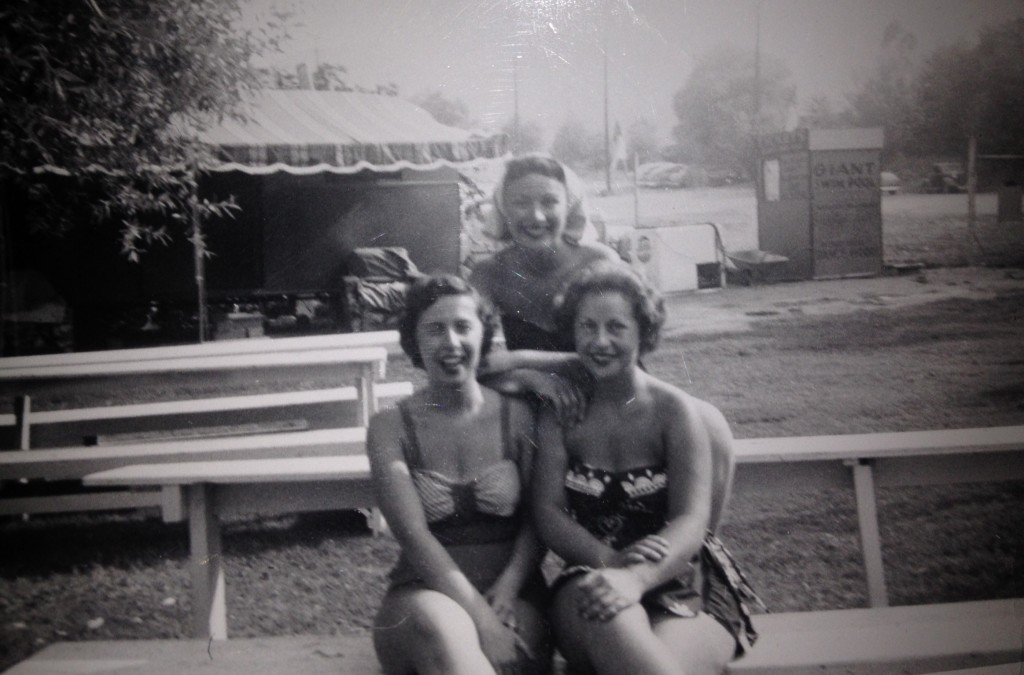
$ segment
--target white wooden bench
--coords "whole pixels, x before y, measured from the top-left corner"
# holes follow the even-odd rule
[[[789,613],[754,617],[762,637],[750,654],[730,664],[727,672],[734,675],[862,675],[936,673],[951,675],[1019,675],[1022,671],[1020,638],[1024,631],[1024,600],[996,600],[918,606]],[[138,672],[199,672],[207,670],[245,675],[256,672],[329,672],[344,675],[375,675],[381,673],[369,635],[355,636],[295,636],[233,639],[228,641],[186,640],[139,640],[64,642],[53,644],[7,671],[7,675],[39,675],[55,673]]]
[[[6,370],[40,366],[67,366],[91,363],[121,363],[171,358],[183,358],[238,354],[261,354],[278,352],[369,347],[386,347],[391,353],[398,350],[398,331],[369,331],[363,332],[280,338],[255,338],[218,341],[181,345],[37,355],[0,358],[0,373]]]
[[[727,672],[737,675],[805,675],[825,673],[928,673],[1020,662],[1024,645],[1024,599],[1001,600],[874,608],[832,610],[761,615],[754,617],[760,638],[749,654],[732,663]]]
[[[736,474],[732,491],[738,494],[762,493],[766,495],[830,488],[852,489],[855,493],[858,521],[870,603],[874,608],[888,605],[877,511],[876,487],[893,487],[1024,480],[1024,426],[1000,427],[820,436],[741,439],[736,442]]]
[[[18,357],[0,360],[0,385],[9,391],[32,391],[36,385],[46,390],[88,382],[124,384],[145,378],[158,383],[175,376],[201,391],[204,383],[238,382],[243,393],[249,382],[285,380],[292,383],[313,375],[350,386],[116,405],[33,412],[29,395],[19,397],[14,415],[0,415],[0,425],[16,429],[17,447],[28,452],[0,452],[0,482],[30,479],[75,480],[95,471],[130,464],[204,459],[290,457],[362,453],[367,421],[381,399],[395,399],[412,393],[409,382],[378,383],[377,378],[384,375],[388,348],[397,342],[397,332],[386,332],[273,340],[248,340],[164,348],[58,355],[63,358]],[[31,513],[160,506],[159,492],[142,490],[19,496],[17,490],[0,491],[0,514]],[[65,443],[39,450],[38,443],[56,438]],[[323,347],[347,343],[346,347]]]
[[[887,604],[873,485],[911,485],[1024,480],[1024,426],[937,431],[737,440],[737,465],[734,489],[738,492],[796,491],[836,486],[852,488],[856,492],[860,528],[871,601],[876,608]],[[202,576],[195,587],[201,592],[194,621],[196,636],[224,638],[227,634],[223,603],[223,577],[218,567],[216,580],[208,578],[211,570],[206,564],[211,550],[220,550],[217,516],[231,513],[332,508],[373,505],[368,482],[368,462],[364,456],[342,458],[306,459],[300,462],[256,461],[197,462],[188,464],[131,466],[89,475],[84,480],[87,485],[160,486],[166,491],[164,518],[171,520],[189,519],[193,574]],[[346,499],[366,499],[366,503],[350,505]],[[291,496],[295,491],[310,495],[301,498]],[[296,482],[303,484],[302,490],[294,490]]]

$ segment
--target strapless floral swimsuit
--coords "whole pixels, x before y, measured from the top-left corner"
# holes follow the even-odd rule
[[[571,459],[565,478],[568,502],[572,517],[598,539],[619,551],[643,537],[660,532],[667,525],[668,503],[667,476],[664,466],[642,467],[626,471],[612,472]],[[758,638],[750,619],[751,608],[764,612],[764,606],[726,549],[712,533],[708,532],[701,549],[683,575],[645,594],[642,603],[649,612],[666,612],[683,617],[693,617],[702,611],[716,619],[733,635],[737,644],[737,655],[743,654]],[[563,568],[554,583],[555,590],[572,577],[590,571],[585,565]]]

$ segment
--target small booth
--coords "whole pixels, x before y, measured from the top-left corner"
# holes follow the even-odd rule
[[[619,255],[646,278],[649,283],[664,294],[722,286],[722,251],[718,231],[713,223],[693,223],[684,225],[641,226],[631,230],[615,242]]]
[[[880,178],[883,131],[880,127],[830,130],[800,129],[761,136],[758,140],[759,160],[758,193],[758,240],[760,249],[785,256],[789,260],[768,272],[773,280],[798,280],[875,275],[881,273],[883,258]]]

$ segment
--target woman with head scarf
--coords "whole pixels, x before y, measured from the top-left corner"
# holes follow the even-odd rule
[[[620,260],[611,248],[585,238],[588,223],[584,205],[582,183],[572,171],[550,156],[539,154],[527,154],[512,159],[507,163],[504,175],[494,192],[495,235],[509,242],[509,246],[476,266],[469,282],[494,303],[499,311],[507,348],[563,352],[572,352],[571,336],[560,335],[555,329],[553,308],[559,291],[576,272],[600,260]]]
[[[491,235],[508,242],[507,247],[476,265],[470,277],[471,284],[492,301],[499,313],[507,351],[491,355],[480,371],[488,385],[506,393],[527,392],[553,406],[563,423],[570,424],[579,419],[585,407],[587,376],[574,357],[571,336],[560,333],[554,324],[554,306],[563,287],[578,272],[600,261],[622,263],[615,251],[587,236],[591,228],[584,207],[584,185],[570,169],[548,155],[533,153],[508,160],[503,177],[494,191],[494,217]]]

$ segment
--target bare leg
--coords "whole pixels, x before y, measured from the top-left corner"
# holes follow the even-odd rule
[[[552,655],[551,635],[544,614],[535,606],[520,599],[516,605],[516,613],[518,625],[516,630],[519,636],[531,652],[533,657],[539,664],[549,666]]]
[[[554,628],[559,649],[572,668],[592,669],[599,674],[642,673],[649,675],[679,675],[684,672],[674,655],[653,631],[646,610],[639,604],[629,607],[607,622],[589,621],[579,616],[576,610],[577,583],[573,580],[560,590],[554,601],[553,614]]]
[[[423,675],[464,675],[489,674],[495,672],[480,647],[475,625],[467,613],[456,603],[444,594],[421,588],[410,588],[389,592],[386,596],[375,620],[374,631],[374,647],[383,670],[387,675],[409,675],[416,673]]]
[[[693,618],[683,618],[665,613],[652,620],[654,632],[660,640],[674,655],[674,659],[688,675],[716,675],[722,673],[734,654],[736,647],[735,639],[719,622],[709,615],[702,613]]]

